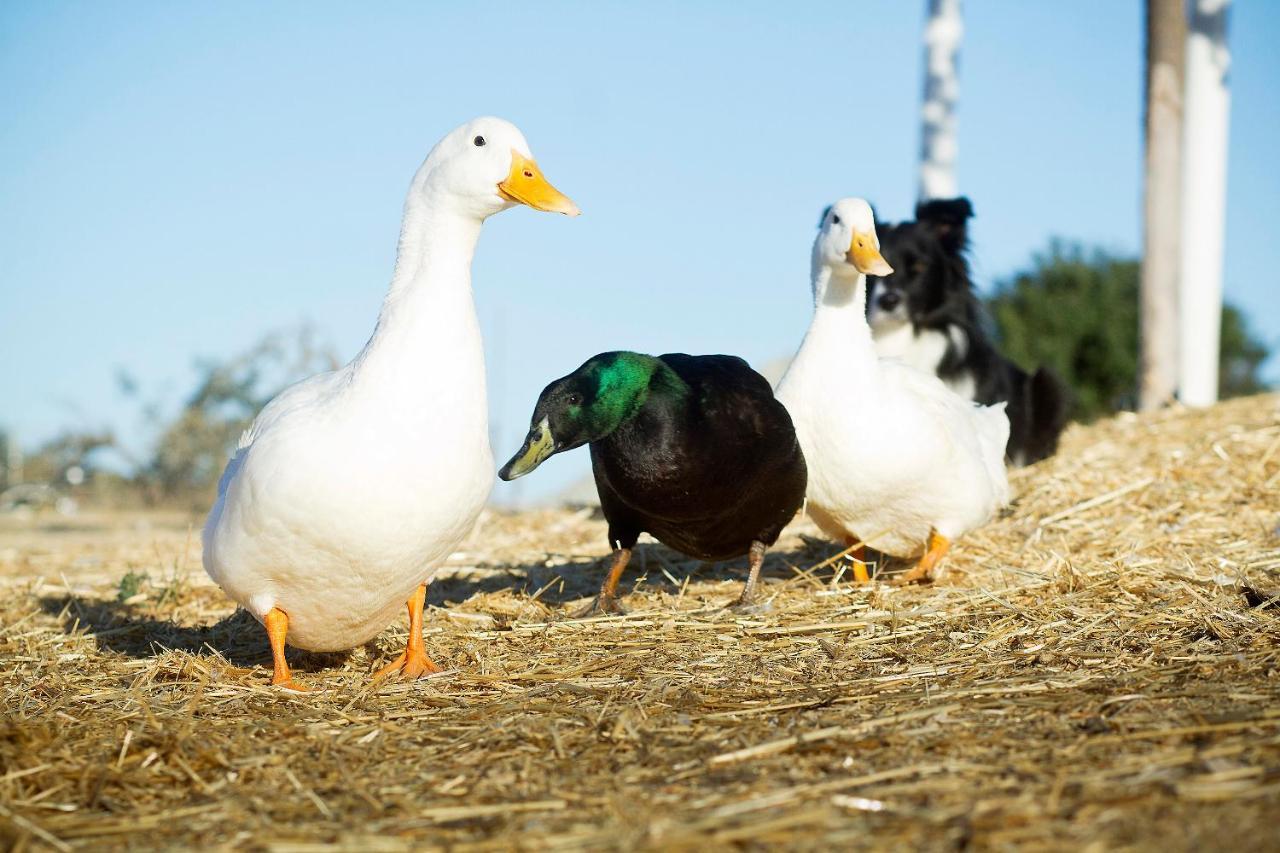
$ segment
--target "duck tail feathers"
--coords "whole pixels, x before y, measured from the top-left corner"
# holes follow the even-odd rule
[[[986,456],[995,453],[998,458],[1003,459],[1010,432],[1010,422],[1006,409],[1008,404],[1002,401],[997,404],[979,407],[979,432]]]
[[[1005,456],[1010,430],[1010,423],[1006,410],[1006,402],[1001,402],[994,405],[980,407],[978,422],[979,441],[981,445],[983,462],[989,477],[998,494],[999,506],[1008,502],[1008,484],[1005,463]]]

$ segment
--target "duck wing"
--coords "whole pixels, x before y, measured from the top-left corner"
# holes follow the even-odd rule
[[[886,380],[885,387],[895,389],[912,408],[929,416],[941,430],[954,454],[980,469],[990,484],[993,497],[1002,505],[1008,500],[1007,476],[1004,461],[1010,426],[1005,403],[988,406],[974,403],[955,393],[935,375],[894,360],[881,360],[880,366]]]
[[[682,353],[670,353],[659,356],[691,389],[690,413],[704,428],[704,435],[718,445],[723,441],[753,443],[763,438],[767,440],[782,440],[789,445],[795,436],[789,414],[776,398],[768,381],[740,357],[725,355],[707,355],[693,356]]]

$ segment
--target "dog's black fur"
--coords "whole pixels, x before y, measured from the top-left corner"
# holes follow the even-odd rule
[[[882,354],[891,329],[898,328],[897,345],[911,347],[921,360],[937,363],[915,365],[933,371],[953,388],[985,405],[1006,401],[1011,428],[1006,457],[1015,464],[1028,464],[1053,455],[1067,419],[1070,399],[1066,385],[1044,366],[1029,374],[998,353],[985,330],[985,314],[972,286],[966,254],[968,245],[967,220],[975,214],[967,197],[919,203],[915,220],[895,224],[876,223],[882,254],[895,271],[890,277],[867,277],[867,315]],[[907,336],[904,323],[910,323],[912,335]]]

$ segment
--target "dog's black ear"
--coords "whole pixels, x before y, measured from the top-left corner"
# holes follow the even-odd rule
[[[827,205],[823,210],[820,216],[818,227],[820,230],[823,226],[828,216],[832,209],[833,205]]]
[[[966,196],[952,199],[937,199],[918,203],[916,207],[916,220],[931,230],[949,252],[956,253],[964,249],[967,244],[967,221],[975,215],[972,204]]]

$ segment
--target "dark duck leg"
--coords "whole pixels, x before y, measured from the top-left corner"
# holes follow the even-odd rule
[[[758,540],[752,542],[749,552],[749,574],[739,598],[732,606],[733,609],[750,612],[762,609],[758,601],[757,589],[759,576],[765,556],[767,546]]]
[[[617,586],[631,556],[632,548],[620,548],[614,551],[613,563],[601,587],[599,594],[589,606],[575,614],[576,619],[600,615],[610,614],[625,615],[626,611],[617,600]]]

